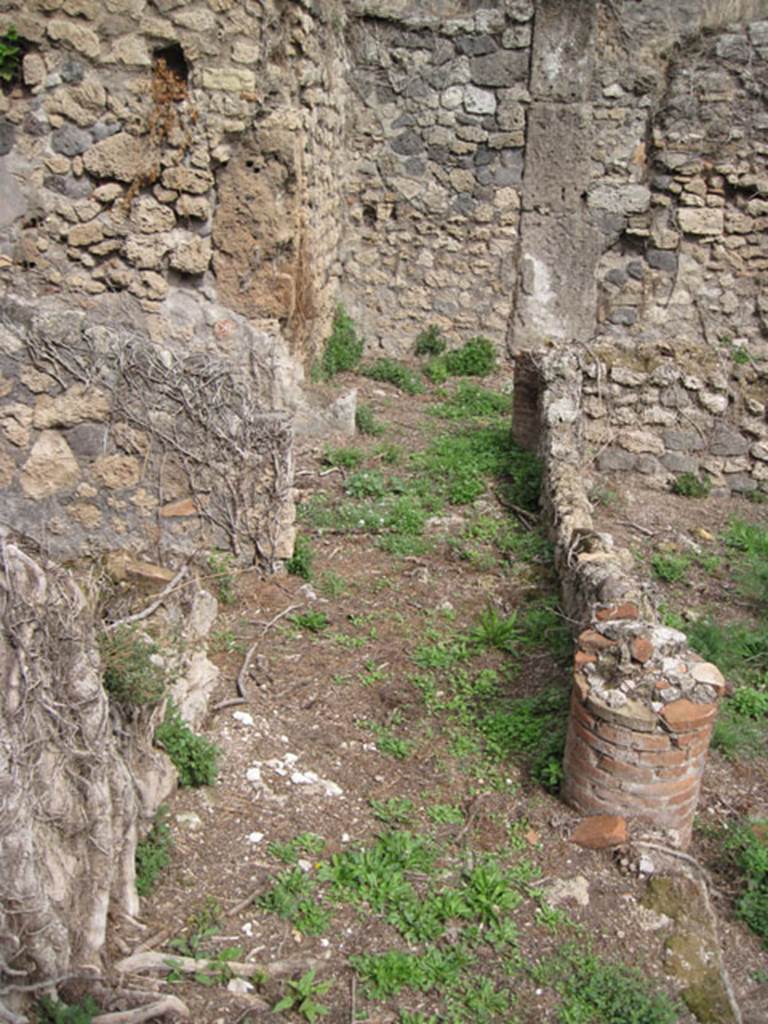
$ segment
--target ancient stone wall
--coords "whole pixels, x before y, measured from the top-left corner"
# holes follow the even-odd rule
[[[454,342],[479,333],[503,344],[515,288],[519,208],[523,169],[533,2],[528,0],[493,3],[405,4],[357,0],[352,6],[350,25],[349,165],[345,176],[347,225],[343,252],[342,294],[370,342],[393,352],[409,351],[417,334],[431,323],[439,325]]]
[[[180,307],[195,294],[270,325],[280,346],[278,324],[290,339],[298,362],[304,362],[326,330],[333,307],[339,227],[338,151],[340,146],[343,90],[339,88],[341,15],[333,4],[253,4],[231,0],[186,4],[179,0],[81,0],[4,0],[2,23],[15,26],[24,42],[22,81],[1,97],[0,242],[14,286],[22,269],[36,290],[82,297],[124,292],[135,298],[156,338],[175,334],[187,341],[198,326]]]
[[[250,364],[198,350],[180,353],[158,348],[143,334],[97,322],[81,311],[63,312],[57,307],[6,302],[0,327],[0,469],[4,525],[31,539],[48,554],[62,559],[122,548],[160,562],[220,547],[247,561],[268,567],[290,555],[292,544],[292,429],[287,414],[266,412],[273,387],[268,364],[260,365],[257,345],[264,341],[253,331]]]

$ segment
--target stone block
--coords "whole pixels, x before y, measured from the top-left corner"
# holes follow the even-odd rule
[[[202,86],[206,89],[230,92],[253,91],[256,85],[255,72],[241,68],[204,68],[202,74]]]
[[[146,141],[125,132],[119,132],[90,147],[83,155],[84,168],[96,178],[112,178],[125,182],[131,182],[143,171],[146,159]]]
[[[73,488],[80,475],[79,465],[65,439],[58,432],[51,430],[43,430],[32,448],[29,457],[23,467],[20,481],[23,494],[35,500],[39,500]]]
[[[468,85],[463,91],[463,99],[464,109],[469,113],[489,115],[495,113],[497,105],[497,100],[495,94],[490,90],[478,88],[473,85]]]
[[[750,445],[748,440],[736,429],[725,424],[721,424],[716,426],[713,432],[709,448],[711,454],[717,456],[739,456],[748,452]]]
[[[473,58],[471,62],[471,77],[474,84],[480,86],[503,87],[508,88],[515,82],[527,81],[529,60],[529,54],[524,50],[510,50],[499,51],[484,56]]]
[[[724,215],[722,209],[710,208],[684,207],[679,209],[677,214],[679,226],[684,233],[700,236],[713,236],[722,235],[724,228]]]

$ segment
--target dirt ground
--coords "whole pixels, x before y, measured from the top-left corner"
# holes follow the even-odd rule
[[[391,948],[396,933],[381,917],[360,907],[339,905],[326,932],[311,937],[256,904],[284,868],[268,846],[310,832],[325,840],[321,858],[371,842],[383,829],[370,802],[409,798],[419,825],[465,861],[513,843],[515,858],[534,864],[537,885],[581,927],[576,942],[591,942],[595,954],[638,967],[658,991],[678,995],[664,968],[665,929],[641,904],[647,880],[616,856],[577,848],[568,841],[578,816],[531,778],[524,763],[506,763],[500,776],[485,779],[463,765],[445,725],[429,713],[411,680],[418,645],[446,630],[468,629],[488,603],[506,614],[553,585],[545,567],[470,554],[458,543],[473,516],[509,516],[491,488],[471,506],[455,507],[427,527],[434,546],[424,554],[397,557],[379,549],[373,536],[304,529],[315,551],[311,579],[246,573],[238,579],[235,603],[222,608],[215,639],[221,676],[205,734],[222,749],[219,779],[214,787],[179,790],[168,806],[174,845],[172,863],[142,906],[143,933],[123,933],[124,948],[147,947],[174,955],[171,940],[191,935],[206,911],[218,923],[205,951],[240,946],[238,959],[259,964],[288,960],[293,978],[316,966],[318,979],[332,983],[323,997],[329,1024],[399,1021],[398,1010],[428,1015],[440,1010],[425,993],[379,1001],[367,998],[348,963],[349,955]],[[703,527],[715,537],[734,513],[753,519],[766,517],[765,506],[723,499],[692,500],[644,491],[642,480],[601,481],[621,497],[598,508],[600,525],[647,560],[651,547],[666,540],[680,545]],[[328,439],[297,451],[297,477],[303,501],[322,489],[337,504],[350,473],[327,465],[325,444],[355,444],[373,457],[381,443],[397,444],[407,453],[421,447],[439,425],[426,414],[433,396],[404,396],[389,385],[349,377],[387,431],[380,438]],[[768,1020],[767,959],[758,941],[732,914],[733,879],[714,870],[712,897],[718,912],[724,957],[747,1024]],[[271,1008],[285,992],[285,980],[270,979],[251,991],[184,980],[159,984],[185,1001],[198,1024],[299,1020],[297,1013],[273,1013]],[[699,818],[708,825],[732,822],[737,815],[768,815],[768,759],[734,765],[713,752],[707,769]],[[512,981],[516,1001],[506,1020],[535,1023],[557,1020],[558,995],[523,969]],[[509,676],[510,693],[529,694],[551,684],[568,688],[567,666],[548,652],[532,650]],[[516,911],[515,920],[527,963],[547,958],[569,935],[545,925],[530,898]],[[672,595],[689,607],[728,606],[736,599],[726,578],[700,573]],[[697,830],[690,854],[716,869],[711,827]],[[316,634],[295,627],[290,617],[308,611],[324,612],[330,625]],[[245,684],[246,703],[232,705],[245,650],[258,644]],[[428,807],[449,804],[462,810],[460,821],[426,824]],[[400,758],[377,748],[384,735],[406,742],[407,756]],[[311,875],[318,855],[311,854],[299,866]],[[494,652],[484,663],[498,668],[506,657]]]

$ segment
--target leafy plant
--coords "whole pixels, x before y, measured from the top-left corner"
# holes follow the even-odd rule
[[[385,432],[385,427],[380,423],[376,421],[373,411],[370,406],[364,405],[358,405],[355,414],[355,423],[357,431],[361,434],[375,437],[380,436]]]
[[[683,581],[691,564],[691,556],[685,553],[667,552],[669,553],[655,552],[651,558],[651,566],[654,573],[663,582],[671,583]]]
[[[338,574],[332,571],[326,571],[319,577],[318,586],[320,591],[326,598],[336,599],[346,594],[349,590],[349,586],[346,580]]]
[[[233,570],[233,556],[228,552],[217,550],[210,553],[206,561],[216,587],[218,601],[225,605],[230,605],[236,600],[235,587],[235,578]]]
[[[213,743],[202,736],[195,734],[183,719],[180,712],[171,699],[169,699],[164,720],[156,729],[154,739],[167,753],[177,770],[181,786],[197,787],[205,785],[213,785],[217,778],[220,749]]]
[[[170,829],[167,822],[168,810],[167,805],[161,805],[155,813],[153,824],[146,837],[137,843],[135,857],[136,889],[139,896],[146,896],[151,892],[160,874],[170,864],[173,845]]]
[[[455,391],[442,402],[437,404],[430,410],[433,415],[450,420],[484,417],[505,416],[511,411],[511,397],[483,388],[473,382],[461,380]]]
[[[338,467],[344,469],[353,469],[358,467],[363,461],[365,457],[365,452],[361,449],[350,447],[341,447],[337,448],[326,448],[324,455],[324,462],[329,465]]]
[[[94,1015],[100,1012],[99,1008],[90,996],[86,996],[79,1004],[65,1004],[48,996],[42,996],[37,1005],[37,1018],[38,1024],[91,1024]]]
[[[489,604],[481,613],[475,626],[470,633],[470,638],[477,646],[485,648],[496,648],[503,651],[510,652],[515,648],[520,636],[520,628],[517,622],[517,611],[506,617],[499,614],[495,607]]]
[[[300,834],[287,842],[273,842],[268,845],[267,850],[268,854],[286,864],[297,864],[302,853],[315,856],[321,853],[325,846],[325,841],[322,837],[310,832]]]
[[[388,824],[398,824],[407,823],[412,817],[415,809],[412,801],[408,798],[392,797],[385,800],[370,799],[370,805],[376,819]]]
[[[439,327],[435,325],[431,325],[417,335],[415,343],[415,354],[418,356],[429,355],[436,356],[441,354],[446,348],[447,342]]]
[[[18,74],[21,57],[21,40],[15,27],[11,25],[0,38],[0,80],[7,84],[12,82]]]
[[[157,643],[133,625],[121,625],[114,629],[102,632],[97,640],[102,661],[104,686],[113,700],[125,706],[140,706],[158,703],[164,696],[169,680],[169,673],[160,656],[160,649]]]
[[[377,750],[381,753],[391,756],[398,760],[405,760],[410,756],[413,750],[413,743],[395,735],[390,727],[369,721],[366,725],[375,738]]]
[[[256,901],[258,907],[274,913],[287,920],[300,932],[307,935],[318,935],[323,933],[329,925],[330,913],[317,903],[315,882],[311,879],[298,867],[292,867],[283,872],[274,879],[272,887]]]
[[[373,468],[352,474],[346,483],[345,490],[348,495],[355,498],[382,498],[388,491],[387,485],[381,473]]]
[[[486,376],[494,371],[496,360],[496,354],[492,342],[484,337],[478,336],[471,339],[459,349],[446,353],[445,358],[446,368],[451,375],[458,376]]]
[[[231,629],[223,629],[211,633],[211,638],[210,649],[211,653],[237,653],[243,651],[243,644]]]
[[[293,553],[290,559],[286,560],[285,567],[287,572],[308,581],[312,578],[312,567],[314,554],[310,541],[303,534],[298,534],[295,540]]]
[[[377,381],[391,384],[400,390],[411,395],[423,394],[424,387],[414,372],[402,363],[388,357],[383,357],[364,367],[361,372],[364,376]]]
[[[741,592],[759,604],[768,607],[768,528],[738,520],[732,520],[724,536],[727,546],[737,552],[736,577]]]
[[[563,1024],[676,1024],[680,1010],[664,993],[654,993],[650,988],[647,978],[638,970],[605,961],[572,945],[566,945],[557,955],[538,965],[532,972],[536,980],[552,986],[563,996],[558,1019]]]
[[[704,498],[708,496],[711,490],[711,479],[708,477],[701,478],[694,473],[686,472],[676,477],[672,484],[672,492],[678,495],[695,498]]]
[[[289,617],[289,621],[293,623],[296,627],[313,633],[319,633],[325,630],[330,624],[327,615],[323,612],[313,609],[308,609],[306,612],[298,613]]]
[[[726,847],[742,876],[742,891],[736,905],[737,913],[762,940],[764,945],[768,950],[768,819],[754,819],[743,822],[730,836],[726,842]]]
[[[488,755],[498,760],[522,758],[528,762],[533,776],[548,789],[556,791],[562,778],[562,757],[564,748],[567,717],[568,696],[564,688],[553,687],[534,696],[496,702],[479,718],[478,727],[485,739]]]
[[[359,336],[353,321],[342,305],[338,305],[336,310],[330,335],[326,342],[320,364],[319,376],[326,381],[341,372],[354,370],[361,359],[364,347],[364,341]]]
[[[291,980],[287,983],[288,991],[272,1008],[273,1012],[282,1012],[293,1008],[311,1024],[329,1012],[329,1008],[318,1002],[318,997],[323,996],[331,988],[332,982],[328,981],[320,982],[315,981],[316,970],[312,969],[297,980]]]

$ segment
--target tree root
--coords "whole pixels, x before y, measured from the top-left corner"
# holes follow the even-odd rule
[[[194,958],[153,951],[148,951],[134,954],[117,962],[114,967],[118,972],[140,974],[146,972],[175,970],[187,973],[194,973],[218,968],[220,964],[216,959]],[[230,961],[226,963],[227,970],[237,977],[248,978],[260,974],[271,978],[319,967],[324,963],[320,960],[295,957],[268,963],[250,963]]]
[[[102,1014],[93,1017],[92,1024],[140,1024],[168,1014],[183,1019],[189,1019],[190,1012],[187,1006],[179,999],[172,995],[167,995],[152,1003],[131,1010]]]

